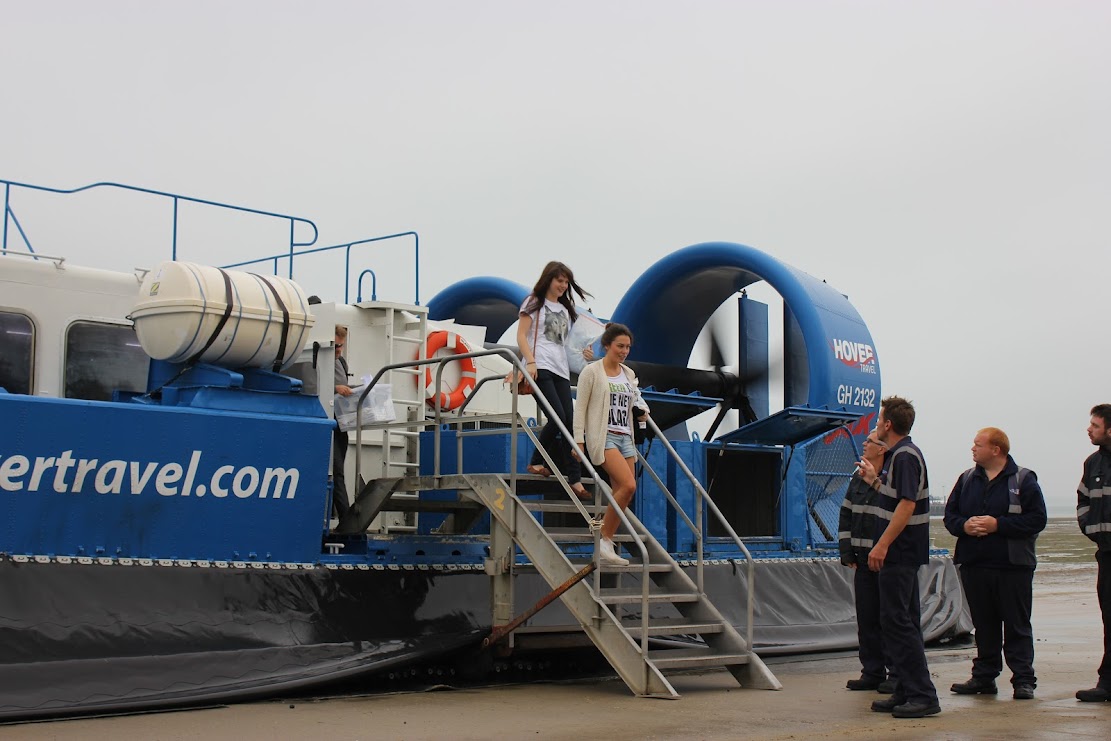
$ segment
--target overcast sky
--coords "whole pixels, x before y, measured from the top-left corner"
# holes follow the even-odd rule
[[[874,336],[885,393],[911,397],[920,415],[912,435],[926,453],[934,493],[948,494],[980,426],[999,425],[1011,435],[1016,460],[1038,472],[1052,511],[1066,515],[1074,505],[1091,405],[1111,400],[1107,245],[1111,210],[1111,3],[1095,1],[825,2],[196,2],[0,2],[0,65],[4,103],[0,117],[0,178],[65,188],[111,180],[307,217],[320,225],[320,246],[409,229],[421,234],[423,302],[461,276],[495,274],[530,285],[547,259],[563,259],[595,297],[590,306],[606,317],[636,277],[671,250],[707,240],[737,241],[770,253],[848,293]],[[12,202],[37,250],[112,267],[147,266],[168,255],[166,206],[132,200],[119,213],[143,213],[142,239],[130,242],[118,227],[76,227],[73,219],[33,220],[34,198]],[[197,237],[183,224],[183,258],[222,262],[282,251],[287,227],[277,225],[260,248],[244,238]],[[365,265],[379,271],[379,297],[411,299],[411,249],[366,251]],[[308,289],[329,299],[343,299],[340,280]]]

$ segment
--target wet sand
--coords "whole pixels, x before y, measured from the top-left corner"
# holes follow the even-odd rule
[[[257,739],[606,739],[946,739],[1106,739],[1111,736],[1111,703],[1087,704],[1074,700],[1075,690],[1094,686],[1101,645],[1101,622],[1094,588],[1095,568],[1090,545],[1073,535],[1074,521],[1054,521],[1038,545],[1042,563],[1035,577],[1034,624],[1039,685],[1033,701],[1013,701],[1005,668],[998,697],[958,696],[948,692],[950,684],[969,678],[972,648],[932,650],[927,657],[941,700],[942,714],[924,719],[897,719],[868,710],[877,693],[846,691],[843,683],[860,672],[855,655],[783,658],[768,662],[785,688],[779,691],[741,689],[726,671],[669,676],[682,697],[677,701],[634,698],[619,680],[587,680],[306,700],[259,702],[224,707],[110,718],[95,718],[0,727],[0,737],[6,741],[58,739],[234,739],[242,741]]]

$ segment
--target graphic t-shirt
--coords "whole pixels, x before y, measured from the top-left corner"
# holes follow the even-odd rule
[[[545,300],[539,311],[528,312],[527,308],[533,301],[533,297],[529,296],[520,307],[520,314],[530,316],[533,322],[527,334],[527,342],[532,345],[535,336],[535,344],[532,349],[537,365],[537,369],[545,369],[565,379],[570,379],[570,374],[565,344],[570,328],[570,320],[566,308],[560,303]]]
[[[615,376],[607,376],[609,391],[609,406],[607,431],[622,434],[631,435],[631,422],[630,418],[631,410],[636,393],[636,389],[628,379],[623,369],[620,369]]]

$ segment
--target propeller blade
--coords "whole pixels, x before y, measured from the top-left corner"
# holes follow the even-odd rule
[[[709,360],[711,368],[715,370],[719,370],[728,364],[725,361],[721,343],[716,331],[711,331],[709,340],[710,344],[709,351]]]

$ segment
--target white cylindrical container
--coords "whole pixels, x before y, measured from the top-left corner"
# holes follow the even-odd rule
[[[304,291],[293,281],[276,276],[264,276],[184,262],[164,262],[146,276],[140,288],[139,299],[131,313],[137,336],[145,352],[152,358],[178,363],[203,362],[230,368],[285,368],[296,360],[308,338],[308,330],[314,323]]]

